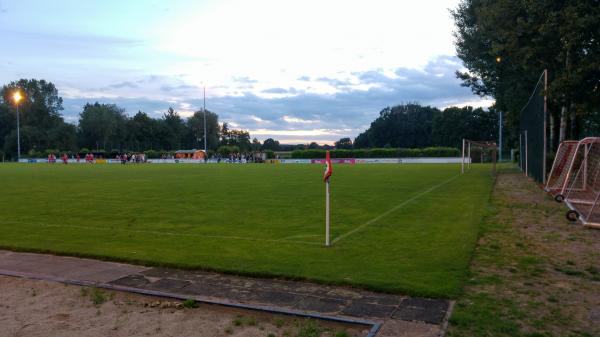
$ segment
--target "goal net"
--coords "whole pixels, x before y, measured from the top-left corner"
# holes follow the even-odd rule
[[[567,182],[566,178],[574,158],[579,141],[564,141],[560,143],[555,156],[553,164],[546,183],[545,190],[555,196],[562,195],[563,191],[566,187]]]
[[[560,186],[560,179],[564,179],[563,187],[554,194],[557,201],[564,201],[569,208],[567,214],[567,218],[572,221],[581,220],[586,226],[600,228],[600,209],[599,205],[600,195],[600,137],[588,137],[576,143],[572,151],[573,144],[566,144],[563,150],[565,154],[563,159],[558,152],[555,160],[556,172],[551,172],[555,177]],[[566,174],[559,172],[563,161],[567,169]],[[563,174],[565,178],[560,178]]]
[[[486,163],[491,165],[491,171],[494,176],[496,172],[497,152],[497,146],[495,142],[485,141],[476,141],[463,139],[461,165],[461,173],[464,173],[470,169],[472,164],[484,164]]]

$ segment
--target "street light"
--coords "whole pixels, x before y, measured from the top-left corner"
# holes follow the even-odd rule
[[[207,135],[206,116],[206,93],[205,86],[203,86],[203,107],[204,127],[204,149],[205,157],[207,154]]]
[[[20,160],[20,156],[21,152],[20,145],[20,126],[19,107],[19,103],[22,99],[23,98],[19,90],[16,90],[13,95],[13,99],[15,103],[16,107],[17,123],[17,145],[18,163]]]
[[[499,152],[499,161],[502,161],[502,144],[503,120],[502,112],[503,111],[499,110],[499,142],[498,146]],[[499,63],[503,62],[502,61],[502,57],[501,56],[497,56],[496,58],[496,62]]]

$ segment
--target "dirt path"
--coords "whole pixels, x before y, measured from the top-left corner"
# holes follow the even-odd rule
[[[368,331],[356,327],[311,320],[294,319],[288,316],[271,315],[253,311],[240,310],[211,305],[202,304],[197,308],[185,308],[181,302],[163,300],[152,297],[66,285],[54,282],[38,281],[0,276],[0,336],[54,337],[71,336],[83,337],[93,336],[245,336],[277,337],[282,336],[334,336],[338,337],[357,336],[365,336]]]
[[[471,274],[465,289],[465,295],[456,303],[447,336],[600,336],[600,231],[584,228],[579,224],[569,223],[565,218],[566,207],[554,201],[520,173],[508,172],[499,175],[494,193],[489,216],[484,221],[482,235],[471,266]]]

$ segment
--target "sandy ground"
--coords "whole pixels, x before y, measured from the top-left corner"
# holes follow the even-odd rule
[[[271,315],[255,311],[232,309],[219,306],[200,304],[198,308],[184,308],[180,302],[133,294],[100,290],[49,282],[0,276],[0,336],[42,336],[46,337],[63,336],[245,336],[261,336],[265,337],[282,336],[366,336],[368,329],[358,326],[350,326],[312,320],[297,319],[287,316]],[[318,330],[320,334],[310,334]]]

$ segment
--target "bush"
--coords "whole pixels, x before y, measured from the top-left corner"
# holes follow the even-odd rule
[[[418,149],[394,148],[381,148],[365,149],[345,150],[343,149],[330,151],[331,157],[334,158],[378,158],[421,157],[456,157],[460,156],[460,152],[457,148],[441,147],[428,147],[430,148]],[[311,149],[307,150],[294,150],[292,153],[292,158],[297,159],[321,159],[325,158],[326,152],[325,150],[315,149]]]
[[[426,157],[456,157],[460,156],[460,152],[459,150],[455,148],[445,147],[431,147],[423,149],[423,156]]]

